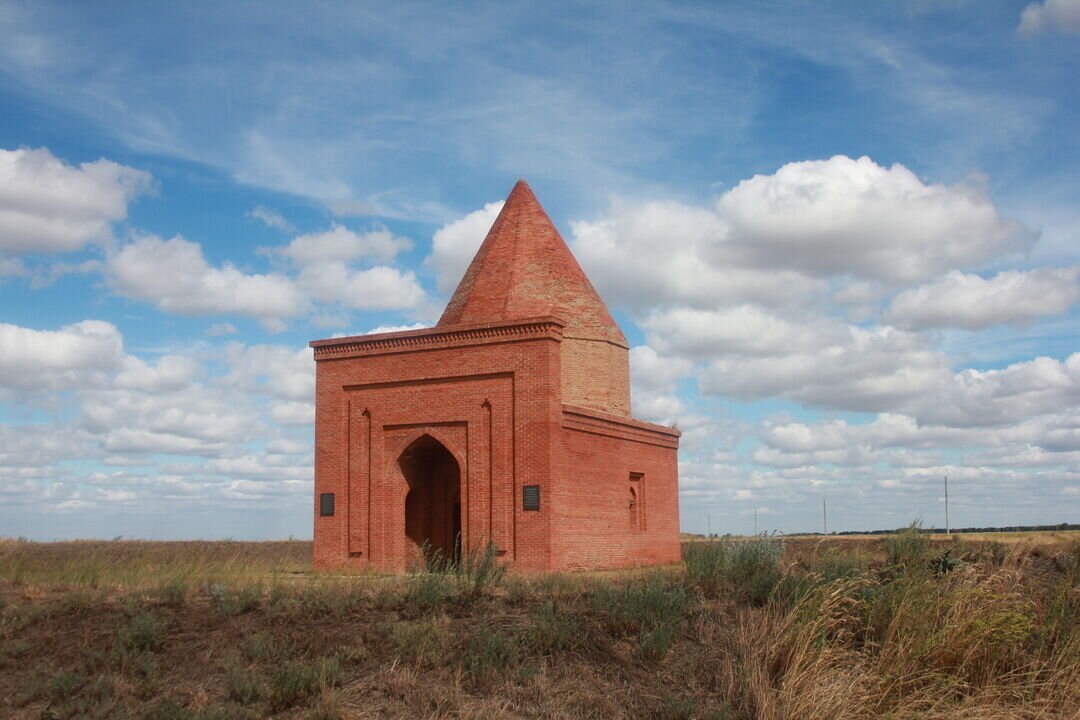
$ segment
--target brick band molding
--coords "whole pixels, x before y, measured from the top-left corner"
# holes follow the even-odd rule
[[[676,429],[644,422],[614,417],[594,412],[589,409],[563,404],[562,427],[571,429],[672,448],[678,448],[681,432]]]

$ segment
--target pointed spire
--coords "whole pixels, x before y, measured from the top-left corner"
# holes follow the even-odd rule
[[[627,348],[625,338],[568,247],[537,200],[528,184],[521,178],[516,184],[438,322],[439,326],[502,321],[549,315],[558,317],[568,323],[563,333],[567,336],[609,341]]]

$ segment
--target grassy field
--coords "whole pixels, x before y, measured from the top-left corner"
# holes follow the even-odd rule
[[[504,575],[489,556],[475,555],[464,569],[400,576],[318,576],[310,573],[310,543],[0,542],[0,718],[47,718],[640,718],[758,720],[849,718],[1080,718],[1080,542],[1074,537],[1028,537],[1008,544],[956,536],[951,540],[904,534],[889,537],[756,539],[689,543],[680,565],[644,571],[534,576]]]

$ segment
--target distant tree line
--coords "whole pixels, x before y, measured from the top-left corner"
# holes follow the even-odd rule
[[[1014,532],[1035,531],[1051,532],[1057,531],[1080,530],[1080,523],[1061,523],[1054,525],[1020,525],[997,527],[975,527],[953,528],[949,531],[954,534],[968,533]],[[833,535],[878,535],[899,533],[911,529],[907,527],[897,529],[862,531],[844,531],[829,533]],[[919,532],[931,534],[946,534],[945,528],[918,528]],[[811,534],[821,534],[819,533],[807,533]]]

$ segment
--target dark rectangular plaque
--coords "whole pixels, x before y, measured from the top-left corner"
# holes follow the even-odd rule
[[[326,516],[334,516],[334,506],[335,498],[334,493],[320,493],[320,516],[326,517]]]
[[[540,511],[540,485],[525,485],[523,488],[523,510],[530,511]]]

